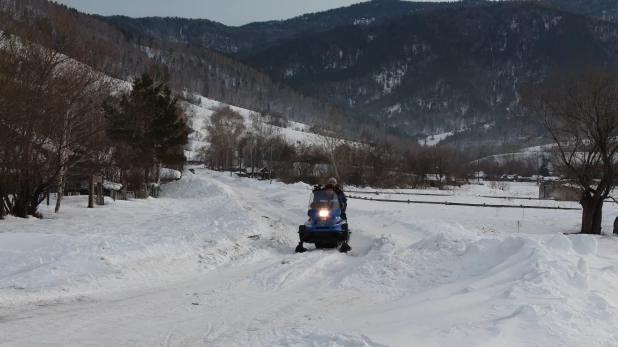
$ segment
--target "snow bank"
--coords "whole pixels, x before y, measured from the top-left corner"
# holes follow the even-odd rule
[[[145,280],[169,281],[192,274],[198,262],[204,270],[218,268],[243,255],[271,245],[271,239],[281,239],[277,230],[262,228],[261,216],[247,211],[228,186],[194,175],[185,175],[183,179],[162,186],[162,197],[158,199],[119,201],[106,200],[106,205],[86,210],[87,196],[67,197],[60,214],[53,214],[52,206],[41,209],[45,216],[44,220],[11,218],[1,222],[3,230],[0,234],[0,308],[22,303],[45,302],[76,298],[101,286],[142,286]],[[263,236],[257,242],[246,237],[256,234]],[[187,266],[186,273],[180,270]]]
[[[558,250],[564,251],[568,251],[572,248],[572,244],[569,238],[563,234],[561,233],[556,233],[546,244],[548,246]]]
[[[572,248],[577,252],[583,255],[596,255],[598,248],[598,244],[597,240],[594,236],[590,235],[573,235],[571,237],[573,245]]]
[[[546,246],[565,252],[573,251],[582,255],[594,255],[597,253],[598,245],[597,239],[591,235],[571,235],[567,236],[561,233],[556,233],[553,237],[546,242]]]
[[[594,237],[576,238],[582,246],[574,247],[569,238],[559,233],[547,242],[525,237],[489,238],[473,238],[453,229],[448,234],[440,233],[408,246],[401,245],[397,239],[387,235],[375,239],[366,255],[362,265],[353,269],[339,282],[339,288],[346,290],[370,290],[381,293],[404,295],[426,290],[451,282],[472,279],[476,282],[484,282],[483,287],[493,283],[498,277],[502,283],[510,282],[507,295],[514,295],[518,291],[532,289],[549,293],[567,291],[574,274],[586,275],[581,272],[580,260],[582,254],[592,255],[596,241]]]
[[[376,341],[400,341],[394,345],[405,345],[406,336],[414,336],[419,344],[458,346],[463,345],[476,346],[483,338],[471,333],[470,328],[487,329],[484,334],[494,335],[491,331],[501,334],[514,346],[525,346],[547,340],[550,345],[565,343],[576,345],[590,345],[592,336],[602,331],[600,340],[610,345],[618,343],[617,335],[610,333],[618,313],[615,305],[600,293],[590,288],[590,271],[586,260],[580,256],[583,250],[592,255],[595,239],[590,237],[576,238],[571,242],[568,237],[555,235],[548,243],[526,237],[488,238],[476,239],[460,235],[439,234],[405,247],[394,238],[386,236],[376,239],[363,262],[341,275],[338,288],[352,293],[371,291],[378,294],[402,298],[382,305],[347,313],[352,316],[371,317],[371,325],[352,318],[351,328],[364,331]],[[434,325],[443,326],[445,321],[451,322],[448,330],[433,330]],[[512,333],[513,329],[528,332],[524,337]],[[490,337],[486,342],[490,345],[499,345],[498,341]],[[423,341],[421,337],[431,335],[431,340]],[[572,330],[573,324],[577,325],[577,331]]]

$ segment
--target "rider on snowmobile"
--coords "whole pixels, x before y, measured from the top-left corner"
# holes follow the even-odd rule
[[[313,190],[308,214],[311,219],[303,225],[299,226],[299,243],[295,251],[297,253],[302,253],[308,250],[303,245],[304,242],[314,243],[317,248],[330,248],[339,247],[339,251],[344,253],[350,251],[351,247],[347,243],[349,239],[350,232],[346,220],[342,219],[340,214],[345,203],[342,197],[335,193],[335,188],[331,183],[324,186],[316,185]]]
[[[345,194],[341,188],[337,183],[337,181],[334,177],[330,177],[328,181],[328,185],[332,185],[334,189],[334,192],[339,196],[341,201],[342,201],[341,206],[341,218],[347,221],[346,208],[347,210],[347,198]]]
[[[329,197],[332,197],[335,192],[335,187],[331,184],[327,184],[324,189]],[[342,196],[338,194],[337,195],[337,199],[342,210],[342,214],[345,207],[345,202]]]

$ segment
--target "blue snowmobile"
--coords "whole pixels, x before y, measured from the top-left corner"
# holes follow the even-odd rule
[[[303,243],[314,243],[317,249],[328,248],[339,248],[339,251],[344,253],[352,250],[348,243],[351,232],[350,233],[347,221],[341,218],[342,201],[334,191],[332,186],[321,187],[317,185],[312,192],[308,212],[309,220],[299,227],[299,237],[300,241],[295,251],[299,253],[305,252],[307,249],[303,247]]]

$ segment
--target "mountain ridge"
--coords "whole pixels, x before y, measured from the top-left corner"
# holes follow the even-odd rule
[[[397,0],[372,0],[338,8],[297,16],[289,19],[254,22],[239,26],[230,26],[208,19],[191,19],[176,17],[143,17],[135,18],[117,15],[95,17],[113,24],[128,32],[151,37],[164,41],[195,44],[211,48],[241,58],[252,55],[286,41],[351,24],[363,25],[393,19],[411,12],[460,5],[481,6],[495,2],[488,0],[464,0],[452,2],[424,2]],[[618,4],[612,0],[525,0],[555,5],[569,11],[583,14],[590,17],[618,23]],[[515,0],[508,0],[503,2],[522,2]]]
[[[243,57],[257,52],[287,40],[357,22],[359,25],[396,17],[407,12],[429,8],[445,6],[445,3],[427,2],[414,2],[394,0],[375,0],[321,12],[306,14],[288,19],[262,22],[254,22],[239,26],[229,26],[207,19],[190,19],[174,17],[153,17],[133,18],[125,16],[95,16],[100,19],[106,21],[131,33],[136,33],[143,36],[150,36],[159,40],[195,44],[215,49],[237,57]],[[193,35],[186,35],[187,31]]]
[[[524,82],[538,80],[554,69],[567,69],[593,65],[616,66],[615,58],[618,54],[618,25],[565,10],[551,4],[531,2],[502,2],[483,5],[457,5],[408,14],[396,20],[369,26],[348,26],[294,40],[246,58],[249,63],[301,90],[318,95],[341,106],[348,106],[392,126],[405,128],[410,135],[454,131],[492,122],[498,123],[497,135],[506,131],[510,109],[515,105],[519,89]]]

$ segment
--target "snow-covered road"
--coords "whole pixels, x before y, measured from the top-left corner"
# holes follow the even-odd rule
[[[47,220],[2,220],[7,229],[0,233],[0,346],[593,346],[617,346],[618,338],[614,328],[618,311],[614,299],[618,293],[618,247],[613,237],[565,236],[558,232],[575,231],[579,211],[507,210],[352,201],[348,214],[353,232],[349,255],[323,249],[294,255],[297,225],[304,221],[309,194],[308,185],[260,182],[197,169],[179,181],[165,186],[163,198],[143,201],[117,202],[84,213],[83,202],[73,197],[60,215]],[[608,227],[617,210],[608,205],[604,227]]]

